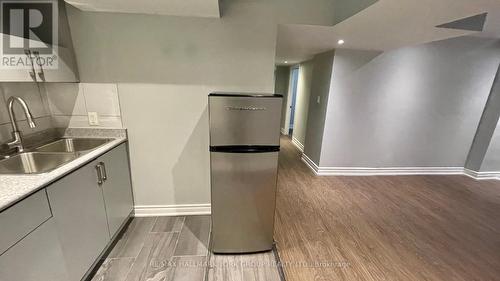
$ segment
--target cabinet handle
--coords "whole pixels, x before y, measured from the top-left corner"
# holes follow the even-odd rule
[[[102,171],[102,177],[103,181],[106,181],[107,179],[107,173],[106,169],[105,164],[104,162],[99,162],[99,165],[101,165]]]
[[[35,61],[39,67],[40,69],[40,71],[38,73],[39,76],[42,81],[45,81],[45,77],[42,62],[41,64],[41,59],[38,51],[34,51],[33,53],[35,56]]]
[[[95,166],[95,167],[97,174],[97,181],[98,185],[102,185],[103,184],[103,180],[102,167],[100,163]]]
[[[32,78],[36,83],[37,81],[37,79],[35,71],[34,60],[32,56],[32,54],[31,50],[25,50],[25,53],[26,55],[29,59],[31,63],[31,71],[29,71],[29,73]]]

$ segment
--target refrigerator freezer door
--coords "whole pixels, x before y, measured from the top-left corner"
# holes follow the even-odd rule
[[[240,253],[265,251],[272,249],[277,174],[278,152],[248,153],[233,153],[211,152],[212,185],[212,251],[216,253]]]
[[[240,145],[279,145],[282,97],[246,97],[224,96],[209,96],[210,128],[210,146]]]

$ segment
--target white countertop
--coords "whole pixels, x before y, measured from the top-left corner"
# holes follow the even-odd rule
[[[75,170],[119,145],[123,143],[128,139],[125,138],[117,138],[95,149],[65,164],[50,172],[41,174],[13,175],[0,175],[0,211],[12,205],[69,173]]]

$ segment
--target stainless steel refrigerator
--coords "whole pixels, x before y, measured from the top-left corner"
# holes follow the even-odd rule
[[[244,253],[272,250],[278,161],[278,154],[280,147],[280,130],[282,95],[259,95],[223,93],[211,93],[209,98],[210,146],[212,220],[212,239],[211,250],[216,253]]]

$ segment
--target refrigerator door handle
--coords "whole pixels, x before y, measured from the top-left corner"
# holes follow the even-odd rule
[[[210,152],[229,153],[258,153],[279,152],[280,150],[280,146],[271,146],[251,145],[238,145],[234,146],[210,146]]]

